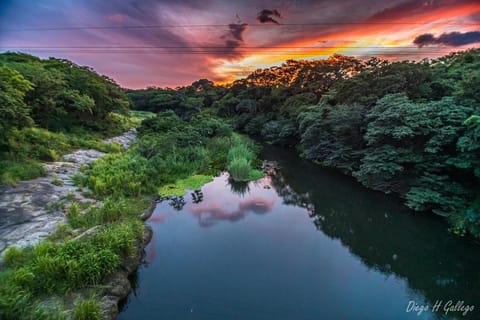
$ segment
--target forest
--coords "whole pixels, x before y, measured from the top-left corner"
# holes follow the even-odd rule
[[[111,79],[67,60],[53,58],[43,59],[21,53],[0,53],[0,176],[2,185],[11,185],[46,174],[41,162],[59,161],[66,152],[81,148],[100,150],[108,154],[74,176],[75,184],[103,203],[102,207],[86,206],[73,200],[63,207],[68,222],[46,241],[33,248],[6,250],[5,259],[6,269],[0,272],[0,319],[53,319],[64,319],[72,311],[77,319],[95,319],[99,318],[98,301],[93,297],[73,306],[63,302],[45,307],[44,294],[65,296],[87,287],[100,288],[103,280],[117,271],[142,236],[142,225],[138,217],[148,206],[152,197],[179,197],[188,189],[197,189],[223,171],[228,171],[232,180],[241,183],[262,178],[258,153],[261,144],[274,144],[295,150],[298,154],[320,166],[334,168],[352,177],[368,188],[401,197],[407,207],[417,211],[439,215],[448,220],[452,233],[480,238],[480,50],[467,50],[431,60],[394,62],[377,58],[362,60],[336,54],[324,60],[288,60],[280,66],[257,70],[245,78],[220,86],[204,78],[184,87],[172,88],[123,89]],[[117,144],[105,144],[102,139],[126,131],[136,127],[137,140],[127,151]],[[80,248],[74,236],[96,226],[103,231],[87,239]]]
[[[127,95],[132,99],[133,109],[155,112],[171,110],[186,120],[201,110],[210,110],[230,123],[236,131],[242,132],[262,142],[295,148],[302,156],[323,166],[335,168],[353,177],[368,188],[397,195],[405,200],[405,205],[417,211],[432,212],[449,220],[452,231],[460,235],[470,234],[476,237],[480,236],[480,113],[480,49],[451,54],[434,60],[392,62],[375,58],[365,61],[341,55],[334,55],[327,59],[314,61],[287,61],[280,66],[257,70],[244,79],[238,80],[227,86],[217,86],[205,79],[199,80],[188,86],[174,89],[150,88],[139,90],[127,90]]]

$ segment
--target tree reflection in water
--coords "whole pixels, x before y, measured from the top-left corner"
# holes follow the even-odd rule
[[[264,159],[281,159],[281,169],[271,175],[272,186],[282,198],[284,203],[306,208],[311,216],[317,229],[333,239],[338,239],[368,267],[379,271],[388,276],[394,276],[406,279],[412,292],[423,294],[431,305],[438,300],[465,301],[466,305],[480,302],[480,279],[478,245],[467,239],[450,234],[445,223],[432,214],[413,212],[404,207],[398,199],[360,187],[354,180],[333,171],[302,160],[289,151],[271,147],[264,150]]]

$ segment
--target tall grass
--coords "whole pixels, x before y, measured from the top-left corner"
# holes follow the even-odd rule
[[[31,160],[19,161],[21,162],[6,160],[2,160],[4,161],[0,161],[0,184],[14,185],[15,184],[22,180],[27,180],[37,178],[37,177],[44,176],[46,172],[43,166],[39,163],[35,161]]]
[[[145,197],[129,198],[118,198],[110,197],[105,199],[103,205],[99,207],[93,207],[87,208],[85,212],[82,213],[78,204],[73,202],[67,212],[68,224],[75,229],[87,229],[99,225],[103,225],[117,222],[134,221],[147,209],[151,202],[151,198],[144,196]]]
[[[254,144],[250,142],[250,140],[245,139],[235,134],[232,138],[232,145],[228,153],[228,161],[227,170],[229,171],[231,178],[235,181],[250,181],[260,179],[265,175],[262,172],[253,168],[253,164],[256,159],[254,148],[255,148]]]
[[[92,297],[88,299],[83,301],[78,302],[75,306],[74,313],[74,320],[99,320],[101,319],[100,310],[100,306],[98,302],[97,302],[95,298]]]
[[[7,251],[5,261],[6,269],[0,272],[0,319],[37,319],[34,315],[41,312],[48,313],[48,309],[36,308],[30,306],[32,299],[46,295],[62,295],[86,287],[95,286],[99,284],[109,275],[117,271],[120,266],[121,260],[129,256],[135,251],[137,243],[143,234],[143,224],[137,219],[101,226],[98,232],[78,239],[67,240],[63,243],[57,243],[50,241],[44,241],[33,248],[21,250],[13,247]]]
[[[251,169],[252,171],[250,160],[249,162],[246,158],[238,157],[237,158],[233,158],[229,163],[227,168],[230,174],[231,178],[235,181],[248,181],[250,175]]]

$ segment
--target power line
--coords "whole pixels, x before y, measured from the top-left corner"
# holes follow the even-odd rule
[[[250,54],[272,56],[295,56],[303,54],[323,56],[327,54],[324,52],[265,52],[243,51],[184,51],[156,52],[134,51],[104,51],[98,50],[92,51],[90,50],[68,51],[36,50],[36,52],[51,53],[89,54],[115,54],[162,55],[229,55],[236,56],[244,54]],[[400,55],[423,56],[435,54],[447,54],[455,50],[445,50],[443,51],[413,52],[383,52],[379,51],[375,52],[348,53],[348,56],[387,55],[395,56]]]
[[[228,49],[224,46],[118,46],[112,45],[114,46],[0,46],[1,49],[113,49],[183,49]],[[315,46],[239,46],[234,49],[318,49],[316,50],[325,49],[333,49],[337,48],[346,49],[418,49],[418,46],[401,46],[397,47],[387,46]],[[340,42],[345,41],[349,41],[347,40],[339,40]]]
[[[292,55],[299,54],[324,54],[323,50],[335,49],[341,52],[351,49],[358,49],[367,50],[373,53],[382,54],[386,53],[395,54],[414,54],[421,55],[453,52],[455,50],[449,47],[433,48],[419,48],[415,46],[396,47],[386,46],[325,46],[321,47],[303,46],[242,46],[233,48],[229,48],[224,46],[27,46],[23,47],[11,46],[0,46],[0,50],[25,50],[37,52],[47,52],[58,53],[62,52],[69,53],[132,53],[149,54],[230,54],[234,55],[243,54],[249,54],[272,55],[278,54],[283,55],[288,54]]]
[[[106,29],[152,29],[175,28],[207,28],[228,27],[233,24],[193,24],[189,25],[137,25],[115,26],[68,26],[46,27],[37,27],[19,28],[5,29],[1,31],[8,32],[39,31],[51,31],[74,30],[84,30],[95,29],[99,30]],[[337,25],[434,25],[457,26],[480,26],[480,23],[458,22],[403,22],[381,21],[354,21],[350,22],[344,21],[338,21],[334,22],[299,23],[273,24],[248,24],[249,27],[303,27],[314,26]]]

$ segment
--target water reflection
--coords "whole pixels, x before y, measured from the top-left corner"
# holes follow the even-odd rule
[[[200,190],[195,190],[195,191],[191,193],[192,201],[192,203],[197,204],[203,201],[203,192]]]
[[[226,221],[235,222],[244,219],[249,213],[258,214],[265,214],[271,211],[276,201],[270,197],[263,197],[259,194],[254,195],[250,193],[250,185],[262,187],[266,190],[270,189],[271,177],[266,177],[254,182],[237,182],[231,179],[225,172],[219,177],[229,186],[232,193],[226,194],[221,190],[216,189],[223,189],[223,184],[210,184],[205,186],[203,190],[196,190],[190,193],[191,198],[191,202],[187,205],[186,210],[197,218],[200,226],[205,227],[210,227],[221,221]],[[175,196],[171,197],[166,197],[158,200],[158,203],[167,202],[170,207],[177,211],[181,211],[187,203],[183,196]],[[168,217],[160,213],[156,213],[151,217],[149,221],[154,222],[162,222]],[[221,194],[223,197],[211,197],[204,200],[204,192],[212,194]]]
[[[229,178],[228,180],[228,184],[232,193],[236,194],[243,197],[244,196],[249,193],[250,189],[249,185],[251,184],[247,182],[239,182],[232,180],[234,179]]]
[[[273,148],[267,149],[263,152],[266,159],[280,159],[280,173],[272,175],[272,184],[285,203],[306,208],[310,213],[316,228],[333,239],[338,239],[367,266],[388,276],[392,275],[403,278],[407,281],[411,290],[424,296],[431,305],[438,301],[465,301],[465,304],[477,304],[476,308],[480,310],[480,268],[479,246],[471,241],[449,234],[445,223],[434,216],[408,211],[397,199],[359,188],[356,182],[335,172],[326,170],[301,160],[285,150]]]
[[[291,152],[273,148],[266,148],[263,158],[278,161],[280,168],[277,172],[270,167],[271,176],[254,183],[233,186],[226,175],[219,176],[199,191],[193,191],[184,197],[165,200],[159,204],[149,222],[154,230],[154,236],[145,253],[150,266],[139,271],[140,292],[138,297],[131,296],[127,310],[120,314],[119,319],[238,319],[260,320],[279,319],[456,319],[478,319],[480,308],[480,282],[478,246],[446,232],[446,226],[440,219],[407,211],[397,199],[366,190],[348,177],[302,161]],[[478,309],[464,317],[458,313],[448,314],[426,312],[420,315],[404,312],[410,300],[432,306],[438,301],[462,301]]]
[[[203,192],[210,194],[218,194],[222,197],[210,197],[203,200],[202,203],[192,203],[186,206],[186,210],[197,218],[199,225],[203,227],[210,227],[221,221],[235,222],[244,219],[249,213],[258,214],[265,214],[271,211],[276,201],[268,196],[257,193],[254,195],[249,192],[249,187],[240,189],[237,188],[239,184],[232,181],[226,173],[219,178],[224,180],[230,186],[232,190],[236,188],[237,192],[227,193],[223,193],[223,184],[210,184],[205,186]],[[265,185],[269,183],[269,179],[262,179],[257,184]],[[232,183],[237,186],[232,188]]]
[[[259,214],[264,214],[270,212],[272,209],[274,202],[273,200],[269,200],[253,196],[238,203],[238,208],[234,210],[228,210],[223,204],[216,201],[211,201],[199,206],[193,206],[187,209],[188,211],[197,217],[200,225],[204,227],[209,227],[215,225],[217,222],[226,220],[231,222],[235,222],[245,218],[246,215],[250,213]]]

